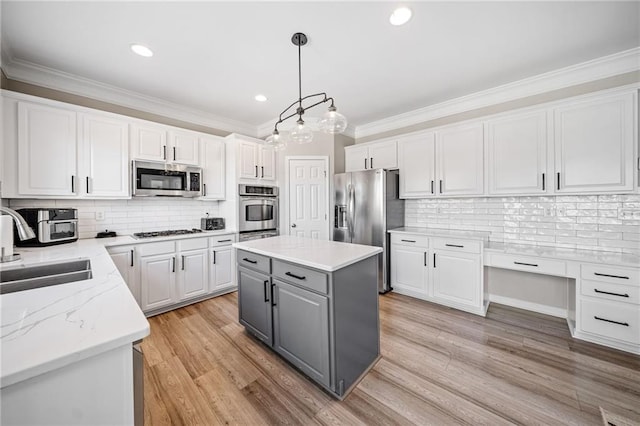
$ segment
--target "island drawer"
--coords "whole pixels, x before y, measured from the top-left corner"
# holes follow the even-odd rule
[[[237,263],[241,266],[260,271],[268,274],[271,273],[270,262],[270,258],[266,256],[256,254],[241,250],[237,250]]]
[[[614,267],[591,264],[582,264],[581,269],[581,276],[583,279],[587,279],[613,283],[631,285],[640,285],[640,270],[636,269]]]
[[[215,237],[211,237],[210,239],[210,243],[211,247],[215,247],[229,245],[235,242],[236,242],[236,235],[234,234],[228,234],[226,235],[222,235]]]
[[[597,281],[583,279],[581,282],[581,295],[588,296],[628,303],[640,304],[640,287]]]
[[[604,301],[594,300],[586,298],[582,298],[580,302],[581,312],[580,316],[581,322],[580,329],[585,332],[601,335],[605,337],[619,340],[635,344],[640,343],[640,311],[635,305]]]
[[[395,233],[391,233],[391,244],[395,244],[413,246],[427,248],[428,246],[428,237],[424,235],[411,234]]]
[[[327,275],[323,273],[306,268],[284,262],[274,259],[273,262],[273,276],[296,285],[302,287],[324,294],[328,294],[328,282]]]
[[[498,254],[492,253],[490,259],[490,266],[499,268],[516,270],[542,274],[560,276],[566,276],[566,263],[563,261],[558,261],[544,258],[505,254]]]
[[[431,238],[431,245],[433,249],[449,250],[470,253],[474,253],[478,254],[481,252],[482,242],[478,241],[473,241],[457,239],[443,238]]]

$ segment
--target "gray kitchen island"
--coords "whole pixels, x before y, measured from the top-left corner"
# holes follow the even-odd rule
[[[234,243],[237,250],[239,320],[246,330],[267,345],[338,399],[343,399],[379,358],[378,261],[382,249],[377,247],[288,236]]]

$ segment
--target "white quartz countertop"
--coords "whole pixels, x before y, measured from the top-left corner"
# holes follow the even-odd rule
[[[332,272],[382,252],[382,248],[380,247],[304,238],[286,235],[269,238],[233,243],[235,248],[297,264],[325,271]]]
[[[558,248],[546,246],[539,246],[499,243],[497,242],[491,242],[485,245],[485,252],[532,256],[581,262],[585,262],[615,266],[624,266],[640,268],[640,257],[631,254],[610,252],[593,250],[586,250],[563,248]]]
[[[110,257],[104,246],[134,243],[138,241],[130,237],[116,237],[103,239],[86,239],[72,243],[40,248],[17,248],[16,252],[21,254],[22,260],[2,265],[0,272],[35,264],[52,263],[81,259],[90,259],[93,278],[81,281],[0,295],[0,386],[5,387],[141,339],[149,334],[149,324]]]
[[[435,237],[441,237],[458,238],[474,240],[488,241],[490,232],[480,231],[473,231],[448,229],[417,227],[400,227],[402,228],[397,228],[387,231],[390,233],[417,234]]]

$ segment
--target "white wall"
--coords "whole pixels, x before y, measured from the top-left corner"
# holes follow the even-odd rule
[[[640,255],[640,194],[626,195],[561,196],[553,197],[519,197],[406,200],[405,225],[410,226],[479,230],[491,232],[490,240],[500,242],[631,253]]]
[[[204,201],[182,198],[154,197],[147,198],[135,198],[128,200],[49,200],[15,199],[9,200],[9,207],[16,209],[27,207],[50,207],[73,208],[78,209],[80,238],[94,238],[96,233],[104,230],[115,231],[120,235],[125,235],[143,231],[151,231],[173,229],[183,229],[200,228],[200,220],[208,212],[212,218],[219,215],[218,201]],[[96,212],[104,212],[105,220],[96,220]]]

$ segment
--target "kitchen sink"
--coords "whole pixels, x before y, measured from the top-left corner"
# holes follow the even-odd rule
[[[61,284],[84,280],[92,278],[91,264],[89,259],[81,259],[62,263],[41,265],[11,269],[0,272],[0,294],[10,293]]]

